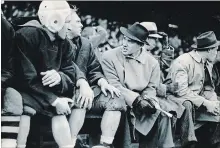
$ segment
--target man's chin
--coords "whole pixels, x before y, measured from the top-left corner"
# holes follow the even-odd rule
[[[67,38],[71,39],[72,40],[74,38],[78,37],[80,35],[67,34]]]
[[[121,51],[123,55],[127,56],[128,54],[129,56],[129,53],[125,51]]]

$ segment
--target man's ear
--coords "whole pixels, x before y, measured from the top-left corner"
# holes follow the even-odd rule
[[[210,49],[209,49],[205,52],[210,53]]]
[[[211,51],[210,47],[207,51],[208,52],[210,52]]]

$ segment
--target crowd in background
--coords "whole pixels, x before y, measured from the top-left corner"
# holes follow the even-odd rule
[[[104,39],[102,44],[101,42],[101,47],[98,48],[100,51],[102,53],[108,50],[110,50],[121,45],[122,45],[122,41],[124,36],[121,32],[119,28],[122,26],[129,27],[131,24],[123,22],[115,21],[106,18],[102,18],[95,16],[91,15],[79,14],[81,20],[84,27],[85,28],[89,26],[100,26],[104,28],[107,32],[107,37],[105,41]],[[184,53],[187,52],[191,51],[191,45],[195,43],[197,34],[188,34],[187,37],[182,35],[180,28],[182,28],[174,23],[167,23],[167,28],[165,31],[164,29],[160,30],[160,27],[158,27],[159,31],[164,31],[168,34],[168,37],[169,43],[175,50],[175,58]],[[13,23],[14,19],[21,17],[36,17],[37,11],[36,7],[32,3],[26,2],[23,7],[26,9],[21,9],[20,10],[19,5],[10,5],[10,6],[6,4],[2,5],[2,12],[5,16],[9,22]],[[153,55],[159,55],[163,48],[162,45],[162,40],[158,39],[158,41],[156,47],[152,50],[151,51]],[[82,35],[83,37],[83,32]],[[100,56],[102,55],[101,53]]]
[[[90,15],[80,15],[84,27],[91,26],[101,26],[107,30],[108,34],[107,38],[109,39],[104,43],[103,44],[102,52],[116,47],[122,44],[122,41],[123,37],[119,30],[120,26],[124,26],[127,27],[132,24],[126,24],[122,22],[112,21],[109,20],[104,18],[98,18],[94,16]],[[192,35],[182,36],[178,25],[172,24],[167,24],[167,28],[165,32],[167,33],[169,37],[169,41],[170,45],[174,47],[175,51],[175,57],[177,57],[182,54],[191,50],[190,47],[195,42],[196,34]],[[2,6],[2,11],[6,18],[11,22],[15,19],[21,17],[36,17],[37,12],[37,8],[34,4],[34,2],[27,2],[21,5],[19,4],[18,6],[16,3],[13,5],[7,5],[7,3],[3,5]],[[162,50],[162,46],[160,42],[158,42],[156,48],[151,52],[155,55],[158,55],[161,50]],[[158,28],[159,30],[160,32],[160,28]]]

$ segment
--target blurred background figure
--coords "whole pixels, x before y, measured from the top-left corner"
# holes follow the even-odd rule
[[[164,32],[159,32],[158,33],[156,24],[153,22],[141,22],[143,23],[139,23],[143,26],[149,31],[149,36],[147,40],[147,41],[149,44],[150,45],[145,45],[146,50],[150,51],[155,58],[157,59],[160,64],[161,71],[162,71],[161,75],[162,81],[164,80],[167,74],[167,72],[173,59],[174,59],[174,49],[173,47],[169,45],[168,35]]]
[[[147,50],[151,52],[154,56],[160,55],[162,50],[162,45],[160,41],[158,40],[164,37],[160,35],[157,32],[157,27],[155,23],[153,22],[142,22],[141,25],[145,27],[149,32],[150,33],[147,41],[150,44],[145,46],[147,46],[146,49]]]
[[[180,49],[182,44],[182,42],[180,38],[179,39],[178,30],[179,27],[177,25],[173,24],[168,24],[169,29],[168,27],[169,38],[168,40],[170,44],[175,50],[175,55],[173,56],[177,57],[181,54],[183,54],[182,50]]]
[[[82,32],[82,36],[88,38],[92,44],[93,46],[94,51],[98,59],[100,60],[101,56],[103,53],[105,51],[109,49],[111,49],[111,48],[108,42],[108,34],[106,30],[105,28],[104,30],[104,28],[100,26],[95,26],[97,27],[85,27],[83,31]]]

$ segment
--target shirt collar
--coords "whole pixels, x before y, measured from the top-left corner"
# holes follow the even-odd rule
[[[80,37],[81,36],[77,37],[76,37],[72,39],[73,43],[77,46],[78,49],[81,48],[82,44]]]

